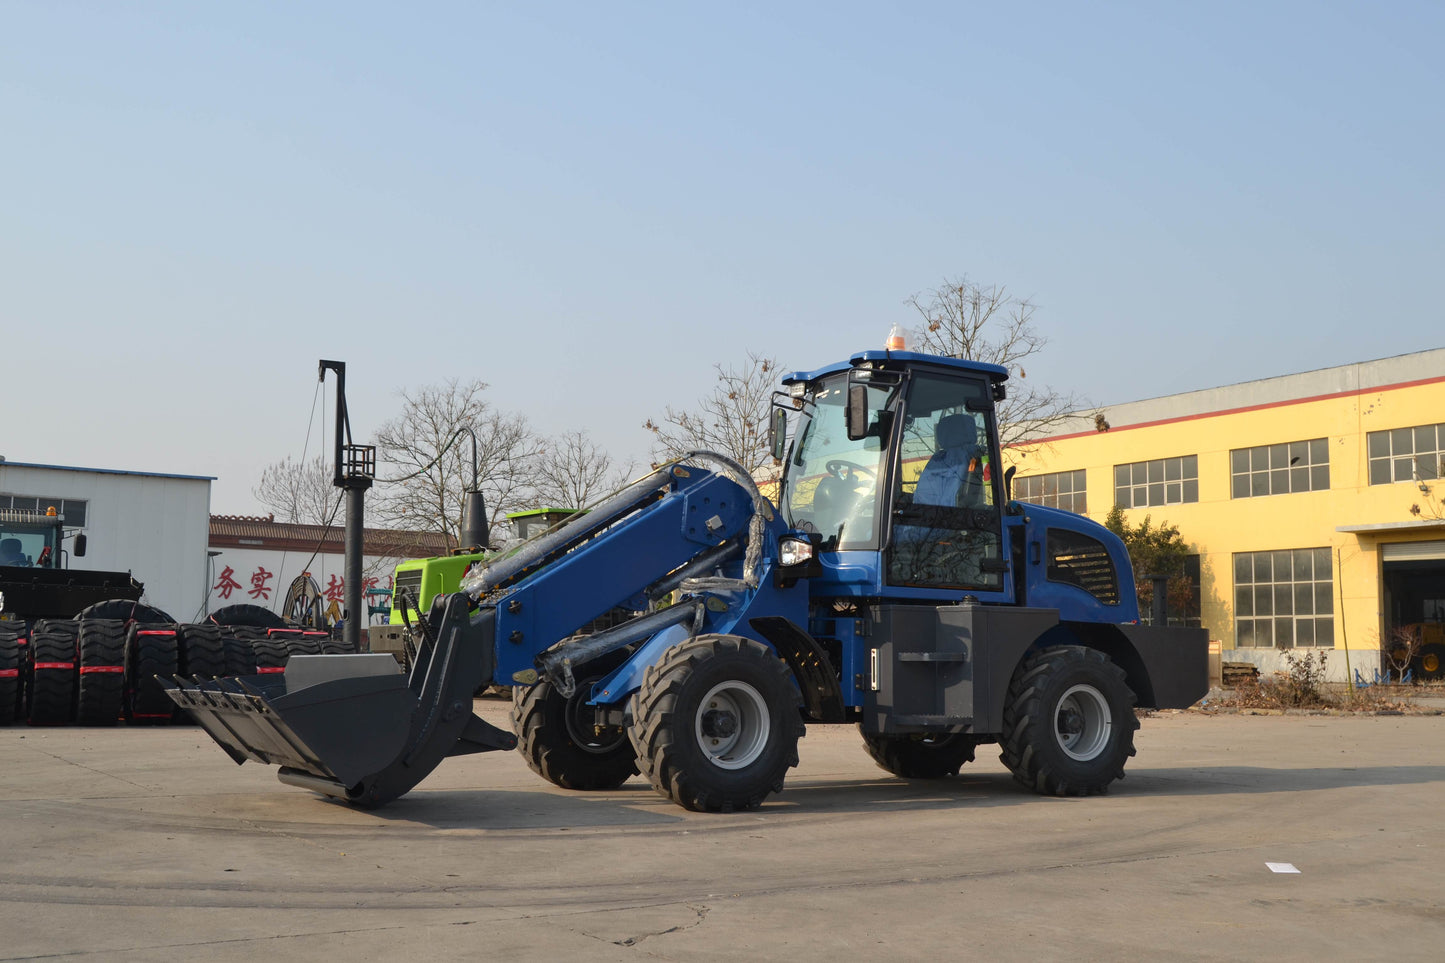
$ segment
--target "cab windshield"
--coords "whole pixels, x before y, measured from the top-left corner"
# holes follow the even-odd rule
[[[54,567],[57,554],[55,542],[57,526],[21,522],[11,518],[7,519],[8,512],[0,512],[0,566],[27,567]]]
[[[887,422],[879,416],[889,405],[892,389],[868,386],[869,423],[873,430],[868,437],[851,441],[847,436],[845,417],[848,381],[846,372],[824,379],[807,400],[795,432],[795,439],[782,482],[781,498],[784,517],[792,528],[823,534],[823,551],[878,547],[880,478],[886,471],[887,440],[877,428]]]

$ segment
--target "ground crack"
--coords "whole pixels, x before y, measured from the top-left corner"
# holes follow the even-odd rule
[[[710,907],[704,905],[684,904],[696,914],[696,919],[687,924],[675,926],[653,933],[647,933],[620,940],[611,941],[616,945],[630,947],[639,945],[644,941],[652,937],[670,934],[689,930],[698,926],[705,920],[710,911]]]

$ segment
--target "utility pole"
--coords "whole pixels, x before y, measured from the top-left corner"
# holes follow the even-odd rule
[[[344,552],[345,610],[343,614],[343,641],[350,652],[360,652],[361,627],[366,619],[362,593],[362,566],[364,527],[364,496],[375,480],[375,446],[353,444],[345,392],[345,362],[320,360],[318,380],[323,382],[328,368],[337,374],[337,391],[333,485],[344,490],[346,495],[345,537]]]

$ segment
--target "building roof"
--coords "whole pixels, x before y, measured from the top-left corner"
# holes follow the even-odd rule
[[[1114,405],[1107,405],[1076,414],[1047,436],[1054,439],[1097,432],[1095,413],[1103,413],[1110,430],[1144,427],[1211,415],[1218,415],[1401,388],[1436,382],[1445,382],[1445,347],[1414,353],[1279,376]]]
[[[327,526],[274,521],[274,516],[244,516],[210,515],[210,548],[237,548],[278,551],[317,552],[324,554],[341,554],[344,549],[344,528],[340,525]],[[363,555],[377,557],[425,558],[446,555],[454,545],[441,533],[365,528],[363,542]]]
[[[117,469],[94,468],[9,461],[0,456],[0,469],[11,467],[59,471],[116,475],[125,475],[200,481],[215,481],[217,476],[206,476]]]

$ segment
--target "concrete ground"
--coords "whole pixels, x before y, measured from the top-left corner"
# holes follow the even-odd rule
[[[514,752],[451,759],[410,795],[377,812],[357,811],[277,782],[271,768],[235,765],[197,729],[0,729],[0,959],[214,960],[330,958],[670,960],[1441,959],[1445,940],[1445,717],[1262,717],[1181,714],[1145,719],[1129,776],[1107,798],[1043,799],[1017,789],[989,746],[960,778],[930,783],[896,780],[873,767],[854,728],[811,728],[786,792],[755,813],[725,816],[690,814],[659,798],[639,777],[615,793],[571,794],[541,781]],[[483,700],[481,714],[502,723],[505,705]],[[1265,862],[1292,862],[1299,874],[1273,874]]]

